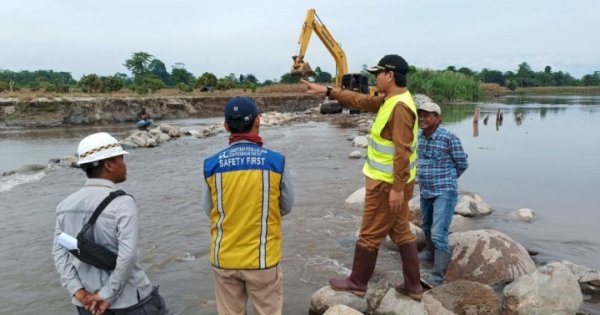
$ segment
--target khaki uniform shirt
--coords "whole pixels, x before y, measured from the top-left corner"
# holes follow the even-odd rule
[[[391,188],[398,192],[402,192],[410,174],[410,165],[409,158],[411,154],[410,150],[413,139],[413,126],[417,122],[414,114],[405,103],[398,102],[393,111],[386,125],[383,129],[380,136],[395,143],[395,150],[393,167],[394,181]],[[376,113],[385,101],[385,96],[371,96],[345,90],[334,88],[330,94],[330,98],[338,100],[342,103],[364,111]],[[371,186],[376,186],[380,181],[367,178],[367,189]],[[397,93],[389,96],[396,95]]]

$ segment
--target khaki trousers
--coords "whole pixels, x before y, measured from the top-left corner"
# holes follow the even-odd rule
[[[406,184],[404,190],[404,199],[400,213],[394,213],[390,212],[389,201],[389,194],[392,184],[367,178],[366,181],[366,192],[364,210],[361,222],[360,232],[358,244],[363,247],[372,250],[377,250],[388,234],[391,239],[396,245],[400,245],[411,242],[416,241],[416,238],[410,229],[409,220],[409,213],[408,202],[412,196],[414,188],[415,181]]]
[[[237,270],[221,269],[212,267],[215,280],[215,286],[217,310],[219,315],[247,315],[246,306],[249,295],[256,315],[281,315],[283,303],[282,274],[281,267],[278,265],[272,268],[261,270]]]

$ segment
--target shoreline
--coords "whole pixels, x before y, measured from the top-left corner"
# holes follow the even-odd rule
[[[137,113],[144,107],[155,120],[164,120],[211,117],[221,115],[224,105],[233,96],[217,95],[208,95],[206,96],[184,96],[137,98],[129,97],[125,98],[109,97],[73,97],[37,98],[25,101],[14,98],[6,98],[0,99],[0,126],[7,127],[24,127],[37,128],[78,125],[105,125],[117,123],[135,122]],[[263,95],[250,95],[256,102],[262,112],[278,111],[283,112],[293,112],[302,111],[317,106],[323,101],[323,97],[301,94]]]

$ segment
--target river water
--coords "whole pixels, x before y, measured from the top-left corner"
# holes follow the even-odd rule
[[[474,105],[457,105],[442,107],[445,127],[460,136],[471,166],[459,181],[460,190],[478,193],[494,210],[493,215],[472,220],[468,228],[491,228],[504,232],[528,248],[540,252],[535,258],[538,263],[565,259],[600,270],[600,242],[595,234],[600,217],[598,203],[600,141],[592,136],[600,130],[600,97],[506,97],[496,103],[477,104],[481,109],[479,124],[473,125]],[[113,125],[106,127],[77,127],[36,130],[0,129],[0,173],[23,168],[14,174],[0,177],[0,278],[1,314],[73,314],[66,291],[61,286],[50,254],[55,218],[55,206],[84,183],[84,174],[79,170],[57,165],[42,169],[22,166],[28,164],[46,164],[50,158],[58,158],[73,154],[81,137],[104,129],[122,138],[133,130],[130,125]],[[347,139],[356,133],[354,129],[321,122],[309,122],[285,126],[265,127],[261,131],[266,146],[286,154],[295,186],[296,202],[292,213],[283,219],[284,249],[282,264],[284,272],[284,314],[306,314],[312,294],[327,283],[327,279],[348,271],[352,262],[352,253],[361,214],[344,208],[344,199],[365,183],[361,171],[363,160],[348,159],[348,153],[355,150]],[[215,314],[213,280],[208,260],[210,233],[208,219],[200,209],[201,160],[226,145],[227,135],[221,134],[205,139],[186,137],[164,143],[156,148],[131,150],[127,157],[128,179],[120,187],[135,196],[140,210],[140,247],[141,261],[152,281],[160,284],[162,293],[170,307],[178,314]],[[398,269],[399,254],[382,247],[375,275]],[[511,212],[524,207],[534,209],[536,220],[528,224],[515,219]],[[171,122],[193,128],[221,122],[220,118]],[[593,298],[586,297],[582,311],[600,313],[600,303]],[[496,125],[496,114],[499,108],[504,116],[502,125]]]

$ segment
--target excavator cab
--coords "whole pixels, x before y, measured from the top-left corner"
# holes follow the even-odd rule
[[[342,76],[341,88],[347,90],[358,92],[364,94],[369,94],[369,84],[368,79],[365,75],[358,73],[353,73],[349,74],[346,74]]]
[[[364,94],[370,94],[370,89],[368,79],[368,77],[360,73],[349,73],[351,74],[346,74],[342,76],[341,83],[341,89],[348,90]],[[344,104],[340,104],[340,105],[349,109],[350,114],[359,114],[361,110],[354,109]]]

